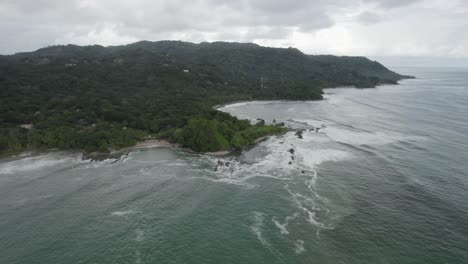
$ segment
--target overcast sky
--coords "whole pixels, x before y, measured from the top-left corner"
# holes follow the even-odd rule
[[[253,42],[266,46],[285,47],[294,46],[308,54],[323,54],[410,57],[439,57],[439,59],[468,58],[468,0],[272,0],[87,0],[0,0],[0,54],[9,54],[20,51],[28,51],[50,45],[71,43],[82,45],[94,44],[109,45],[125,44],[141,40],[161,40],[170,39],[196,42],[220,40],[224,41]]]

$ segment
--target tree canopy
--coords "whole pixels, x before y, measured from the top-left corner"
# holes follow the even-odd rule
[[[9,154],[28,149],[58,148],[63,149],[83,149],[87,151],[106,151],[132,145],[149,136],[169,139],[199,151],[210,151],[241,147],[252,142],[257,137],[282,130],[278,125],[253,124],[214,110],[214,105],[241,100],[259,100],[282,99],[305,100],[322,99],[322,88],[342,86],[373,87],[379,84],[394,83],[405,77],[389,70],[377,62],[361,57],[313,56],[304,54],[296,49],[267,48],[247,43],[227,43],[221,42],[196,44],[176,41],[147,42],[143,41],[128,45],[108,47],[96,46],[53,46],[26,53],[0,57],[0,154]]]

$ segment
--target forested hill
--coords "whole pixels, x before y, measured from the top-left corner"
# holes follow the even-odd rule
[[[207,151],[242,147],[261,135],[281,130],[278,126],[252,125],[211,109],[214,105],[239,100],[270,99],[295,99],[300,100],[321,99],[322,88],[341,86],[372,87],[379,84],[393,84],[405,77],[389,70],[380,64],[361,57],[307,56],[297,49],[268,48],[253,44],[216,42],[198,44],[176,41],[165,41],[155,42],[141,41],[130,45],[109,47],[72,45],[47,47],[36,51],[0,57],[0,153],[7,154],[27,149],[59,148],[68,149],[84,149],[88,151],[115,149],[131,145],[149,135],[166,138],[199,151]]]

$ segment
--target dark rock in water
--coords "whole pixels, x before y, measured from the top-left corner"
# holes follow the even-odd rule
[[[294,154],[295,150],[292,148],[288,150],[290,151],[289,152],[292,154]]]
[[[319,127],[315,128],[315,132],[319,132],[319,130],[327,127],[327,126],[323,124]]]
[[[221,161],[223,160],[218,160],[217,163],[216,168],[221,167],[219,166],[230,167],[230,162],[226,161],[226,162]]]
[[[287,164],[292,165],[292,161],[291,161]]]
[[[300,172],[303,174],[306,172],[303,170]]]
[[[303,139],[303,135],[304,129],[302,129],[298,131],[294,134],[300,139]]]
[[[293,156],[291,156],[291,160],[294,160],[296,158]]]
[[[221,167],[230,167],[231,163],[227,161],[218,160],[217,163],[216,168],[215,166],[215,171],[219,171],[217,170]]]

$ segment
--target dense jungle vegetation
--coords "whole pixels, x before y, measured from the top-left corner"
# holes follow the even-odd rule
[[[241,100],[263,100],[280,99],[305,100],[322,99],[322,88],[340,86],[373,87],[379,84],[395,83],[405,77],[389,70],[377,62],[361,57],[313,56],[304,54],[296,49],[267,48],[252,44],[215,42],[198,44],[176,41],[165,41],[155,42],[141,41],[130,45],[106,47],[98,46],[52,46],[35,51],[0,57],[0,155],[11,154],[30,149],[82,149],[88,152],[99,151],[103,152],[128,146],[149,137],[164,138],[202,152],[238,148],[251,143],[260,136],[285,131],[280,125],[252,124],[212,109],[214,105]]]

